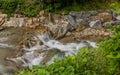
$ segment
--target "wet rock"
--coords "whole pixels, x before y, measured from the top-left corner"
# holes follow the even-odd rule
[[[113,20],[116,20],[116,16],[119,15],[113,11],[115,10],[106,10],[107,13],[112,14]]]
[[[10,74],[16,72],[18,70],[16,66],[19,64],[15,64],[14,62],[7,62],[9,61],[5,58],[10,57],[8,58],[12,57],[10,58],[18,56],[16,55],[19,54],[19,50],[18,52],[16,49],[5,47],[6,48],[2,47],[4,48],[0,47],[0,73],[2,70],[3,74],[4,75],[5,73],[9,73]],[[19,67],[20,67],[21,66],[19,66]],[[2,75],[2,74],[1,73],[1,75]]]
[[[102,28],[102,24],[100,20],[95,20],[97,21],[91,21],[89,24],[89,25],[91,28],[100,29]]]
[[[39,18],[33,17],[35,18],[25,18],[25,26],[27,27],[34,28],[40,25],[40,18]]]
[[[0,26],[2,26],[5,22],[7,18],[7,14],[4,14],[0,13]]]
[[[72,37],[75,36],[71,33],[70,35],[67,35],[62,38],[59,40],[60,42],[65,43],[77,42],[78,41],[74,38],[76,37]]]
[[[18,69],[16,67],[10,66],[8,66],[4,69],[6,69],[5,72],[5,73],[10,74],[15,74],[16,71],[17,73]]]
[[[112,10],[106,10],[107,13],[113,14],[114,11]]]
[[[51,26],[49,27],[54,36],[52,37],[56,38],[56,39],[61,37],[64,36],[69,28],[68,27],[68,23],[67,22],[65,23],[64,21],[64,23],[57,25],[59,24],[52,24],[52,23],[47,25]]]
[[[85,20],[81,19],[76,19],[76,22],[79,23],[83,22]]]
[[[33,62],[31,61],[33,60],[38,57],[39,57],[39,55],[47,51],[43,50],[33,50],[35,51],[27,52],[22,56],[22,57],[25,61],[29,63],[29,62]],[[41,57],[42,57],[42,56],[41,55]]]
[[[84,11],[78,12],[73,11],[68,14],[74,17],[81,18],[82,19],[87,18],[94,15],[98,13],[97,11],[93,11],[83,12]]]
[[[92,15],[89,13],[83,12],[79,12],[78,16],[77,14],[76,16],[76,20],[83,19],[84,21],[88,21],[90,16]]]
[[[120,15],[115,18],[118,20],[120,20]]]
[[[47,18],[43,16],[41,17],[39,17],[40,23],[43,24],[44,24],[44,20]]]
[[[4,14],[0,13],[0,19],[2,17],[3,19],[3,17],[7,18],[7,14]]]
[[[45,54],[43,59],[40,63],[40,65],[44,65],[48,63],[59,51],[58,49],[50,49],[52,50],[48,50]]]
[[[73,27],[76,23],[73,17],[69,15],[66,15],[65,18]]]
[[[19,27],[23,26],[25,22],[24,23],[24,18],[12,18],[12,17],[1,26],[9,27],[13,26],[14,27]]]
[[[44,16],[45,12],[46,11],[42,10],[39,12],[39,16]]]
[[[95,16],[93,16],[91,17],[93,21],[96,20],[101,20],[102,22],[106,22],[111,21],[113,17],[112,18],[112,14],[105,12],[101,13],[100,13]]]
[[[120,23],[120,21],[112,21],[108,22],[105,22],[103,25],[104,28],[108,28],[111,24],[112,26],[119,25]]]
[[[71,32],[67,32],[66,35],[66,36],[70,36],[71,34]]]
[[[99,30],[97,30],[92,28],[86,28],[80,32],[72,32],[72,36],[71,37],[74,36],[75,39],[77,39],[79,42],[80,40],[91,40],[91,41],[100,41],[100,40],[103,40],[104,37],[110,37],[113,34],[109,30],[99,29]],[[70,36],[69,37],[70,37]]]
[[[5,22],[5,18],[0,18],[0,26],[2,26]]]
[[[30,18],[26,20],[26,22],[25,26],[30,27],[33,23],[32,18]]]
[[[60,38],[64,36],[71,26],[72,25],[68,24],[70,23],[65,20],[64,21],[64,17],[60,15],[53,15],[51,16],[50,14],[50,17],[45,19],[44,22],[44,24],[42,24],[50,29],[50,30],[53,34],[53,38],[57,38],[56,39]]]
[[[82,22],[78,23],[77,23],[75,27],[75,31],[79,32],[83,30],[88,27],[89,27],[85,21]]]

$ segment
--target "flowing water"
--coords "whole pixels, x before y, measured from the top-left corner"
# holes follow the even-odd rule
[[[18,28],[13,29],[9,28],[6,31],[6,32],[4,30],[2,31],[6,33],[7,33],[7,36],[3,35],[5,36],[1,35],[3,34],[1,30],[0,41],[0,71],[1,75],[5,73],[11,73],[19,70],[20,68],[33,65],[48,65],[52,63],[53,63],[54,58],[59,57],[57,58],[62,58],[69,55],[73,55],[77,53],[80,49],[86,46],[91,47],[97,47],[95,42],[92,42],[88,40],[84,40],[80,42],[63,43],[58,40],[53,39],[51,35],[48,33],[44,33],[38,32],[32,33],[32,36],[26,36],[25,31],[26,33],[26,29]],[[23,41],[26,41],[21,43],[22,40],[29,37],[29,39]],[[25,34],[25,38],[24,36]],[[13,36],[10,36],[11,35]]]

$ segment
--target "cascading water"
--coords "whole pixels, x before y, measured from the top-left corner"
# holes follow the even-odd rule
[[[20,29],[16,30],[16,32],[9,33],[9,36],[6,37],[6,35],[1,35],[0,40],[0,68],[4,68],[2,69],[0,69],[0,73],[9,73],[14,72],[19,70],[19,68],[23,68],[27,66],[36,65],[48,65],[52,63],[56,57],[61,59],[65,57],[65,56],[72,55],[76,54],[80,49],[86,46],[92,47],[96,47],[96,43],[95,42],[87,41],[89,40],[84,40],[80,42],[63,43],[58,40],[53,39],[49,32],[45,33],[35,31],[34,33],[28,35],[21,30],[19,33]],[[26,32],[27,29],[22,29]],[[19,52],[22,51],[22,52],[20,55]],[[13,30],[15,29],[11,29],[9,30]],[[22,46],[21,44],[20,42],[22,42]],[[23,35],[25,36],[22,36]]]
[[[87,41],[83,41],[79,43],[68,43],[64,44],[58,41],[59,40],[54,40],[49,36],[51,35],[45,34],[38,34],[32,38],[34,38],[34,41],[36,41],[36,45],[32,46],[31,42],[28,42],[28,45],[30,45],[29,49],[27,46],[23,45],[23,50],[27,51],[27,52],[23,54],[23,56],[16,58],[13,59],[13,57],[11,60],[16,62],[16,60],[18,60],[22,62],[23,62],[23,66],[38,65],[42,65],[41,62],[43,62],[45,59],[47,60],[44,64],[50,64],[54,61],[53,60],[55,57],[62,58],[65,56],[72,55],[76,53],[82,48],[86,46],[96,47],[96,43],[94,42]],[[54,55],[50,55],[53,56],[49,59],[48,60],[46,59],[47,57],[46,58],[47,54],[48,53],[50,52],[47,52],[51,50],[53,51],[57,50],[58,52],[57,51]],[[40,42],[41,40],[43,44],[41,45],[39,44]]]

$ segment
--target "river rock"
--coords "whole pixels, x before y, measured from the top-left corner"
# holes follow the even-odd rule
[[[120,20],[120,15],[115,18],[118,20]]]
[[[73,17],[69,15],[67,15],[64,17],[73,27],[76,23]]]
[[[100,20],[95,20],[97,21],[91,21],[89,24],[91,28],[99,29],[102,28],[102,24]]]
[[[87,18],[94,15],[98,13],[97,11],[93,11],[83,12],[84,11],[78,12],[73,11],[68,14],[74,17],[78,17],[84,19],[82,18]]]
[[[2,26],[5,22],[5,18],[2,18],[1,16],[0,21],[0,26]]]
[[[104,28],[108,28],[111,24],[112,26],[119,25],[120,23],[120,21],[112,21],[108,22],[105,22],[103,25]]]
[[[23,26],[25,22],[24,23],[24,18],[17,18],[11,17],[10,19],[3,24],[3,26],[8,27],[12,26],[15,27],[19,27]]]
[[[91,16],[91,13],[83,12],[79,12],[78,16],[77,14],[76,16],[76,20],[83,19],[85,21],[89,21],[89,17]]]
[[[26,20],[26,22],[25,26],[30,27],[33,25],[33,21],[32,18],[30,18]]]
[[[89,27],[88,24],[88,22],[87,24],[84,20],[76,24],[75,29],[75,31],[79,32],[83,30],[88,27]]]
[[[46,11],[42,10],[39,12],[39,16],[44,16],[45,12]]]
[[[92,28],[86,28],[80,32],[72,32],[72,35],[68,37],[70,37],[74,36],[74,39],[79,41],[84,40],[98,41],[103,40],[103,37],[109,37],[113,34],[108,30],[101,29],[97,30]]]
[[[43,25],[49,28],[50,30],[53,34],[53,38],[57,38],[56,39],[64,36],[68,30],[68,28],[69,30],[71,26],[70,23],[65,20],[64,21],[64,17],[60,15],[54,15],[50,14],[49,17],[44,20]]]
[[[112,14],[105,12],[101,12],[103,13],[99,13],[95,16],[90,17],[93,19],[91,20],[101,20],[102,22],[106,22],[111,21],[113,17],[112,18]]]
[[[1,18],[5,17],[6,19],[7,15],[8,14],[4,14],[0,13],[0,17],[3,17]]]
[[[5,22],[7,18],[7,14],[4,14],[0,13],[0,26],[2,26]]]
[[[106,10],[107,13],[112,14],[113,20],[116,20],[116,16],[119,15],[113,11],[115,10]]]

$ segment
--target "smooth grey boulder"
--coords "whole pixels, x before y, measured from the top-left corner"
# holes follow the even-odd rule
[[[65,17],[64,17],[67,22],[68,20],[69,24],[71,24],[73,27],[76,23],[74,19],[71,15],[65,15]]]
[[[120,24],[120,21],[109,21],[111,22],[106,22],[103,24],[104,28],[108,28],[110,25],[114,26]]]
[[[89,24],[89,25],[91,28],[100,29],[102,28],[102,24],[100,20],[95,20],[97,21],[91,21]]]

